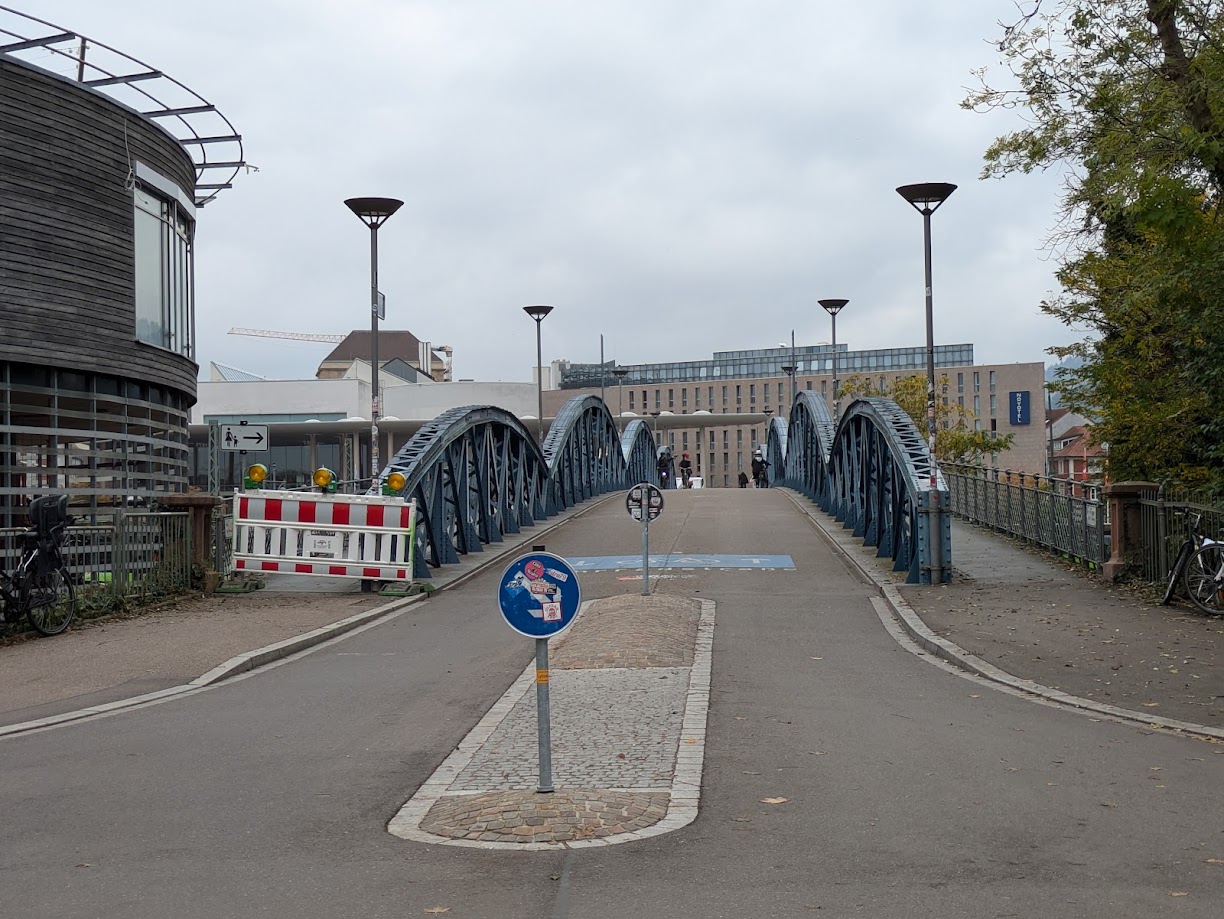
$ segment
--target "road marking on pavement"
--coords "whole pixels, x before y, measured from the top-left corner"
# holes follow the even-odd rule
[[[673,553],[648,556],[650,569],[796,569],[794,562],[790,555],[702,554],[689,555]],[[641,554],[633,555],[581,557],[570,557],[566,560],[577,571],[619,570],[641,568],[642,558]]]

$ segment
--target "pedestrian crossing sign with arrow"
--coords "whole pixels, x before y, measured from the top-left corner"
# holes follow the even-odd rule
[[[269,449],[268,434],[268,429],[266,425],[231,424],[222,424],[221,429],[221,450],[226,451],[238,452],[257,451],[265,451]]]

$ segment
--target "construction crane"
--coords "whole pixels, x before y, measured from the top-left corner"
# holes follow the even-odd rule
[[[336,334],[323,334],[291,332],[238,328],[229,329],[228,334],[258,337],[286,339],[304,341],[336,343],[342,342],[348,336]]]

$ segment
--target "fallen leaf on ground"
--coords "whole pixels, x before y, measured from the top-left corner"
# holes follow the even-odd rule
[[[1106,807],[1113,808],[1117,807],[1116,802],[1106,801],[1105,802],[1101,802],[1101,806]]]
[[[1180,891],[1172,891],[1168,894],[1172,897],[1183,897],[1188,896],[1188,892]]]
[[[809,659],[819,661],[823,660],[823,657],[812,657]]]
[[[786,803],[789,799],[784,797],[768,797],[770,798],[761,799],[761,803],[774,804]]]
[[[807,751],[810,755],[814,755],[818,756],[827,755],[827,753],[822,751]]]
[[[423,911],[428,914],[442,914],[450,911],[449,907],[434,906],[436,907],[427,908]]]
[[[1216,865],[1224,865],[1224,859],[1210,858],[1204,860],[1206,863]]]
[[[969,698],[974,698],[972,699],[980,698],[980,694],[971,694],[970,693]]]
[[[742,816],[738,816],[731,819],[735,822],[750,822],[751,818]]]
[[[1147,703],[1143,703],[1143,707],[1158,707],[1160,703],[1156,702],[1151,702]]]
[[[694,744],[698,743],[697,738],[687,738],[684,743],[690,744]]]
[[[761,774],[760,772],[750,771],[743,771],[744,776],[745,775],[749,775],[756,776]]]

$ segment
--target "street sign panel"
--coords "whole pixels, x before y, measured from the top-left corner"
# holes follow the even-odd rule
[[[642,520],[642,511],[644,505],[648,511],[648,520],[654,520],[661,514],[664,504],[664,500],[661,490],[651,483],[641,483],[629,489],[626,498],[626,508],[631,517],[636,520]]]
[[[221,438],[221,450],[234,452],[243,451],[265,451],[269,449],[268,430],[267,425],[229,424],[222,424],[220,428]]]
[[[517,559],[507,568],[499,583],[498,600],[502,615],[513,630],[527,637],[545,640],[558,634],[570,625],[577,614],[581,601],[581,592],[576,572],[562,557],[546,552],[534,552]]]

